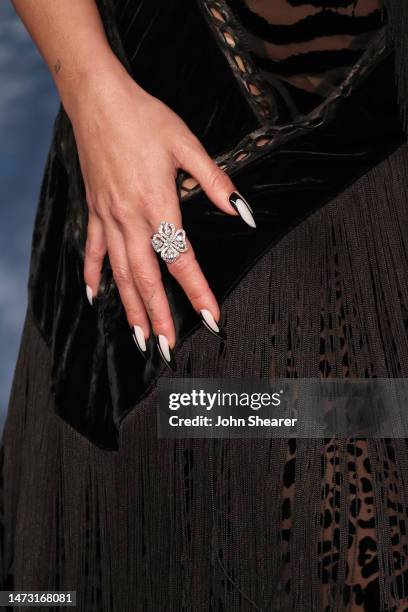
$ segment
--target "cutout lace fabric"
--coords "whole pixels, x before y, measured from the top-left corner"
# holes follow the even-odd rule
[[[298,113],[290,92],[281,78],[269,75],[266,81],[251,57],[250,51],[245,43],[245,36],[241,26],[226,0],[198,0],[200,7],[248,102],[259,122],[260,128],[249,134],[231,150],[214,159],[220,168],[230,175],[258,157],[262,156],[278,143],[282,144],[289,127],[298,126],[300,130],[311,129],[320,123],[327,109],[336,99],[346,95],[352,83],[362,77],[376,57],[384,54],[386,43],[386,26],[384,25],[375,32],[369,45],[346,75],[343,81],[310,112],[304,115]],[[183,200],[200,189],[197,181],[186,173],[180,172],[177,181],[180,197]],[[290,122],[282,120],[280,110],[283,106],[293,116]]]

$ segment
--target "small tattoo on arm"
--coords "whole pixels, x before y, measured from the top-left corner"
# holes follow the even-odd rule
[[[57,60],[56,65],[55,63],[54,68],[55,74],[58,74],[60,72],[62,65],[60,60]]]

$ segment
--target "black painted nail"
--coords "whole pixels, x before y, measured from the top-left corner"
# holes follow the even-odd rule
[[[229,198],[230,203],[246,224],[247,223],[251,228],[256,228],[256,224],[253,216],[253,212],[247,201],[237,192],[233,192]]]
[[[219,325],[215,320],[213,316],[210,311],[206,309],[202,309],[199,313],[201,320],[204,325],[208,330],[219,338],[224,341],[226,340],[226,336],[225,332],[221,329]]]
[[[156,336],[156,341],[157,347],[161,356],[163,360],[170,369],[174,371],[176,370],[176,366],[172,350],[171,349],[167,338],[163,335],[160,334]]]

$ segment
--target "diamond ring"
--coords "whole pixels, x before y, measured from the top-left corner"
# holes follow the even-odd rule
[[[187,252],[188,248],[186,241],[186,232],[182,229],[176,230],[174,224],[163,220],[159,225],[157,232],[152,236],[151,243],[154,250],[161,255],[162,259],[168,264],[175,262],[181,253]]]

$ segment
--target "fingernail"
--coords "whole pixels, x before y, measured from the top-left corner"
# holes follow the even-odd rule
[[[199,313],[203,323],[208,330],[215,335],[223,340],[226,340],[226,335],[220,328],[210,311],[206,309],[202,309]]]
[[[176,366],[172,352],[169,343],[167,339],[164,335],[157,335],[156,338],[156,343],[160,354],[163,360],[170,369],[175,370]]]
[[[147,350],[146,341],[143,330],[140,326],[134,325],[136,326],[131,326],[132,334],[132,336],[137,347],[142,355],[146,358],[147,356]]]
[[[256,224],[253,216],[253,212],[247,201],[237,192],[234,192],[230,195],[229,200],[231,204],[245,222],[251,227],[256,229]]]
[[[90,286],[86,285],[86,292],[87,298],[91,306],[92,304],[93,306],[93,294],[92,290]]]

